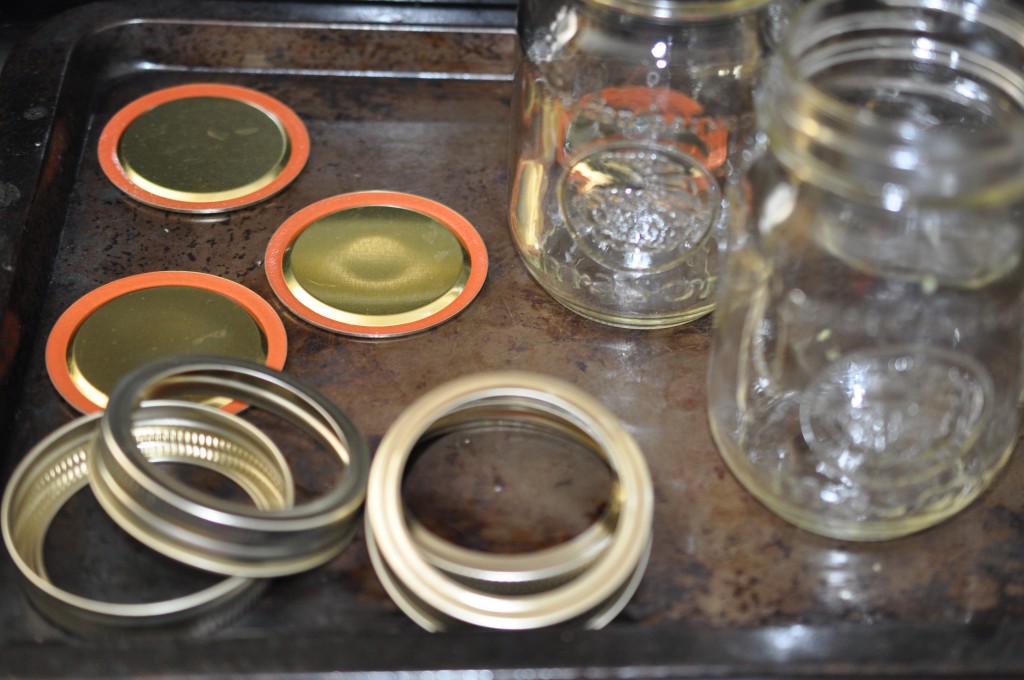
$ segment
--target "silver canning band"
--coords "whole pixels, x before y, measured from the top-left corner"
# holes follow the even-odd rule
[[[100,426],[100,434],[89,464],[90,481],[102,506],[124,529],[146,545],[174,559],[216,573],[252,577],[272,577],[300,572],[327,562],[344,549],[358,525],[358,518],[365,496],[370,454],[362,437],[345,415],[322,395],[282,372],[247,362],[219,357],[179,357],[150,364],[125,377],[112,392]],[[148,463],[132,439],[129,426],[130,414],[147,400],[173,398],[182,394],[229,397],[262,409],[293,424],[337,457],[345,469],[341,480],[329,492],[306,503],[283,509],[256,510],[205,494],[180,483]]]
[[[472,375],[444,384],[412,403],[391,426],[379,446],[369,479],[366,511],[367,543],[375,570],[388,593],[408,616],[428,630],[443,630],[460,623],[511,631],[573,622],[595,629],[606,624],[624,607],[640,581],[650,549],[654,494],[646,462],[637,444],[613,414],[591,396],[561,381],[532,373],[498,372]],[[440,567],[437,553],[428,554],[410,526],[401,493],[402,478],[413,450],[442,423],[445,428],[458,421],[467,422],[502,411],[504,421],[514,424],[518,418],[536,424],[538,417],[589,438],[590,448],[606,462],[616,479],[609,538],[592,559],[582,560],[577,571],[547,562],[533,574],[520,574],[520,582],[502,585],[492,573],[476,572],[455,553],[447,553],[449,563]],[[547,580],[553,572],[569,578]]]
[[[62,626],[78,632],[93,633],[111,629],[132,629],[174,625],[190,627],[207,627],[240,609],[262,590],[263,582],[240,577],[228,577],[203,590],[168,600],[138,603],[107,602],[74,594],[52,583],[45,568],[43,550],[48,528],[65,503],[88,484],[86,457],[98,431],[100,413],[78,418],[41,440],[18,465],[7,484],[0,509],[0,521],[4,542],[25,581],[30,599],[43,613]],[[245,421],[207,406],[183,403],[154,403],[134,412],[130,428],[150,462],[194,464],[217,472],[238,484],[248,493],[257,507],[266,509],[285,507],[293,501],[293,483],[288,465],[273,443]]]

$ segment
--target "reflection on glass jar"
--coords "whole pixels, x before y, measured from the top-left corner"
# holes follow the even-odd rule
[[[728,262],[718,310],[709,379],[709,418],[721,454],[743,485],[782,517],[809,530],[839,538],[867,540],[897,537],[933,525],[962,509],[984,490],[1007,459],[1017,437],[1024,314],[1022,199],[1024,195],[1024,77],[1002,64],[1024,64],[1024,15],[1010,5],[961,1],[930,9],[925,2],[873,3],[814,1],[797,14],[770,70],[760,113],[766,133],[764,147],[735,189]]]
[[[782,18],[785,3],[766,0],[717,0],[700,4],[665,0],[524,0],[520,5],[519,30],[522,51],[513,118],[510,183],[510,225],[517,246],[530,273],[558,301],[586,317],[614,325],[652,328],[681,324],[703,316],[712,309],[727,207],[722,188],[734,178],[754,138],[753,97],[764,61]]]

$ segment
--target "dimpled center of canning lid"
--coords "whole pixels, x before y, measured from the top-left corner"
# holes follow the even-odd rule
[[[313,222],[294,240],[289,257],[290,272],[297,284],[315,299],[332,308],[356,314],[377,316],[412,312],[446,295],[463,282],[468,265],[467,256],[458,238],[440,222],[419,212],[391,206],[365,206],[338,211]]]

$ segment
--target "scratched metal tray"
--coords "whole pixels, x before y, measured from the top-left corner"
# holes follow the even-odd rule
[[[433,635],[421,631],[390,602],[370,567],[362,534],[334,562],[312,572],[275,581],[249,609],[209,633],[77,638],[48,623],[26,603],[10,558],[0,556],[0,676],[310,676],[390,671],[436,678],[703,677],[1024,677],[1024,464],[1018,454],[988,494],[955,519],[914,537],[880,544],[848,545],[795,530],[757,504],[726,471],[711,442],[704,412],[704,372],[710,333],[709,320],[671,331],[637,332],[603,327],[570,314],[538,290],[517,259],[505,224],[507,133],[515,54],[512,3],[357,3],[325,5],[137,1],[83,7],[47,23],[10,54],[0,84],[0,481],[38,439],[75,416],[47,381],[42,351],[49,328],[71,302],[102,283],[159,268],[204,271],[236,280],[267,298],[283,316],[290,342],[287,370],[313,383],[343,407],[374,445],[402,409],[424,391],[459,374],[512,367],[558,376],[596,395],[622,417],[647,454],[656,484],[655,541],[651,563],[638,592],[619,618],[603,631],[545,630],[513,634],[469,630]],[[484,236],[491,258],[491,274],[478,300],[456,319],[426,333],[387,342],[355,341],[313,328],[287,313],[274,299],[261,268],[266,241],[283,220],[305,205],[337,193],[368,189],[407,191],[441,201],[465,215]],[[234,83],[263,90],[289,104],[306,122],[314,144],[309,164],[292,187],[266,203],[217,218],[171,214],[130,202],[102,176],[95,151],[101,125],[121,106],[150,90],[196,80]],[[417,510],[443,528],[521,549],[538,544],[529,527],[502,527],[508,516],[553,522],[546,535],[569,532],[599,501],[586,467],[555,470],[509,451],[484,464],[443,457],[420,475]],[[134,545],[103,528],[97,505],[83,493],[55,525],[46,550],[55,576],[88,593],[176,581],[163,564],[151,564]],[[501,501],[506,515],[487,515]]]

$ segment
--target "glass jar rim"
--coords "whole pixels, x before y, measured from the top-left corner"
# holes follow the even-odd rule
[[[827,14],[824,9],[849,0],[814,0],[805,4],[794,12],[789,28],[780,42],[778,56],[786,77],[799,88],[799,96],[828,117],[858,125],[869,125],[875,129],[891,127],[897,133],[905,134],[911,131],[903,121],[890,121],[863,107],[847,103],[807,81],[802,70],[802,54],[814,49],[822,32],[829,38],[834,37],[834,32],[815,30],[817,14]],[[999,0],[948,0],[940,8],[919,0],[879,0],[876,7],[856,10],[856,14],[864,15],[887,10],[918,10],[953,14],[973,23],[979,23],[1008,36],[1019,35],[1018,41],[1024,54],[1024,11]],[[1019,101],[1024,109],[1024,87],[1021,87]]]
[[[625,13],[663,20],[692,20],[721,18],[752,12],[770,4],[776,0],[584,0],[590,4]]]
[[[835,8],[850,0],[813,0],[794,13],[780,46],[768,80],[776,80],[762,95],[759,111],[777,157],[794,156],[785,165],[802,166],[798,174],[814,174],[818,183],[832,183],[830,165],[815,154],[837,155],[865,171],[875,173],[880,187],[913,186],[916,193],[949,198],[968,187],[978,201],[1003,200],[1024,190],[1024,116],[1004,116],[957,136],[944,127],[916,120],[911,116],[889,117],[833,94],[812,78],[837,66],[843,66],[869,52],[862,44],[848,54],[834,48],[836,38],[847,32],[870,36],[870,53],[881,59],[900,59],[908,41],[935,38],[934,26],[921,21],[924,16],[949,16],[1002,36],[1024,60],[1024,11],[999,0],[948,0],[939,6],[919,0],[878,0],[868,7],[852,5],[853,9],[843,14]],[[964,43],[956,57],[975,69],[1024,111],[1024,77],[1000,80],[990,63],[1000,64],[998,57],[978,57],[984,52]],[[893,37],[879,31],[906,29],[906,34]],[[981,177],[999,177],[983,189]],[[949,68],[960,70],[960,63],[954,59]]]

